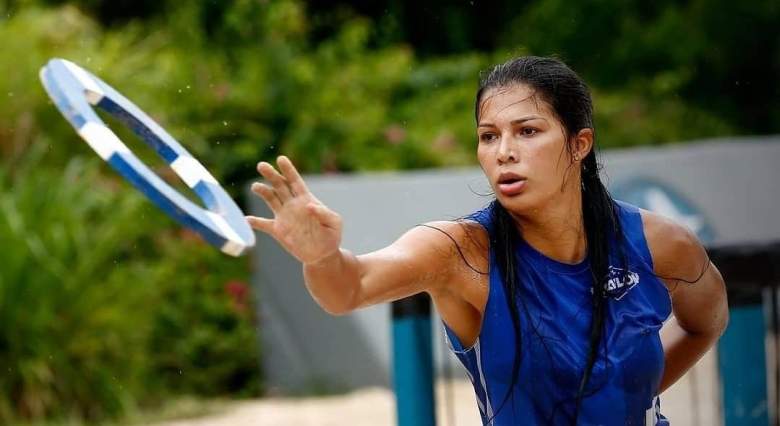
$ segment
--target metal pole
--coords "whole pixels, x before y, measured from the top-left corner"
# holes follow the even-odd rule
[[[431,320],[431,303],[428,295],[423,293],[397,301],[392,303],[393,350],[393,378],[397,407],[397,425],[402,426],[436,426],[433,382],[434,378]]]

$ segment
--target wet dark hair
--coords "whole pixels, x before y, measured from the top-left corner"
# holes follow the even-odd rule
[[[508,89],[518,85],[525,85],[532,90],[534,99],[545,102],[562,125],[567,142],[566,148],[571,159],[573,149],[571,140],[581,129],[592,129],[595,135],[590,91],[581,78],[563,62],[555,58],[524,56],[497,65],[482,76],[476,96],[475,115],[478,122],[486,96],[493,90]],[[608,301],[605,284],[608,276],[610,245],[615,241],[622,241],[623,234],[615,203],[599,177],[599,165],[594,147],[581,162],[582,211],[587,247],[587,256],[593,281],[592,318],[589,336],[589,352],[576,395],[573,423],[577,421],[582,399],[596,391],[586,391],[601,346]],[[494,200],[491,205],[494,227],[490,240],[501,276],[513,324],[516,344],[510,388],[493,417],[495,417],[510,397],[517,382],[522,358],[522,335],[520,321],[520,307],[525,305],[518,267],[514,255],[521,235],[511,215],[498,201]],[[549,424],[554,421],[558,407],[567,401],[558,401],[549,416]]]

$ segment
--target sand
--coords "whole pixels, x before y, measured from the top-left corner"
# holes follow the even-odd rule
[[[274,426],[278,425],[319,426],[351,425],[358,426],[396,426],[396,420],[394,396],[390,390],[376,387],[358,390],[344,395],[321,397],[291,398],[276,397],[229,403],[217,413],[194,419],[178,420],[159,423],[154,426]],[[481,425],[471,385],[467,380],[451,381],[452,386],[445,388],[444,383],[437,384],[437,424],[449,426]],[[452,395],[453,404],[443,404],[448,399],[447,395]]]

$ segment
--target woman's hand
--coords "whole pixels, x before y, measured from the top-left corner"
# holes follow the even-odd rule
[[[260,196],[273,212],[275,218],[271,219],[252,216],[245,217],[251,227],[266,233],[273,237],[286,250],[304,264],[313,264],[339,253],[342,233],[342,221],[340,215],[328,208],[311,193],[291,161],[286,156],[279,156],[277,162],[281,175],[270,163],[260,162],[256,168],[269,184],[254,182],[251,190]]]
[[[303,273],[306,286],[313,299],[327,312],[334,315],[343,315],[356,309],[399,299],[423,292],[431,294],[445,321],[454,328],[460,337],[476,338],[487,298],[487,275],[474,276],[474,263],[481,270],[487,270],[487,235],[478,224],[466,224],[455,222],[432,222],[430,227],[414,227],[389,246],[358,256],[340,247],[342,232],[342,220],[339,215],[325,206],[310,193],[297,171],[288,158],[281,156],[276,160],[281,174],[265,161],[258,164],[258,170],[267,183],[254,183],[251,189],[267,203],[274,215],[273,219],[247,216],[249,225],[270,235],[291,254],[303,263]]]

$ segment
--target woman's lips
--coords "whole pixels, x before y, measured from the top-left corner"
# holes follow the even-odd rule
[[[499,183],[498,186],[499,190],[503,195],[507,196],[511,196],[516,195],[520,193],[524,190],[526,183],[526,179],[522,179],[509,183]]]

